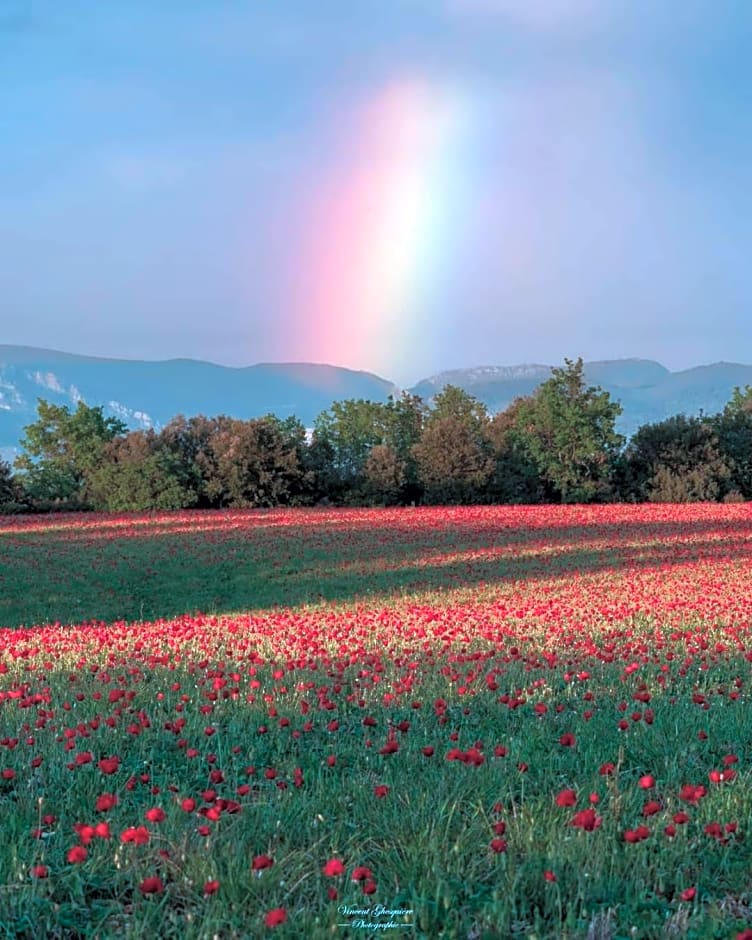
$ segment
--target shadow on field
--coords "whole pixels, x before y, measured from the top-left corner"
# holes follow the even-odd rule
[[[546,524],[545,514],[520,513],[514,524],[491,513],[446,513],[446,524],[428,527],[421,510],[385,511],[383,525],[378,512],[348,518],[316,510],[292,514],[194,514],[195,524],[183,514],[172,527],[169,518],[144,526],[62,526],[0,534],[0,624],[4,626],[52,622],[71,623],[89,620],[148,620],[194,612],[223,613],[329,602],[355,603],[375,598],[460,589],[489,589],[533,580],[558,579],[620,571],[658,571],[680,565],[749,565],[752,560],[752,517],[728,519],[588,521],[575,525],[558,521],[564,513],[554,511]]]

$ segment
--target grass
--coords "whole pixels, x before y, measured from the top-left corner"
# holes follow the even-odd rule
[[[0,808],[4,821],[0,866],[0,937],[313,937],[602,938],[735,937],[752,923],[752,870],[749,703],[749,547],[752,524],[746,507],[584,507],[170,515],[152,518],[58,517],[0,524],[0,624]],[[144,845],[122,840],[124,832],[146,826]],[[267,927],[267,915],[284,909],[285,922]],[[332,858],[343,861],[342,874],[323,873]],[[632,843],[624,835],[642,825],[647,836]],[[87,849],[83,862],[68,860],[77,845]],[[104,837],[80,829],[108,823]],[[118,801],[98,810],[103,793]],[[686,785],[704,788],[688,801]]]

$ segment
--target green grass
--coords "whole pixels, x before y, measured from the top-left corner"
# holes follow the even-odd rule
[[[325,525],[171,531],[172,522],[125,531],[55,527],[0,534],[1,622],[5,625],[103,620],[102,628],[7,631],[0,655],[0,757],[0,938],[224,938],[287,937],[536,938],[540,940],[731,938],[752,923],[752,735],[749,722],[749,629],[731,612],[725,625],[702,613],[715,592],[744,594],[747,575],[734,548],[723,557],[703,527],[679,529],[583,523],[534,530],[459,516],[417,526],[408,511],[388,518],[339,516]],[[352,919],[338,907],[409,908],[402,927],[381,931],[337,926]],[[73,826],[107,820],[113,837],[92,839],[83,864],[68,863],[67,852],[81,841]],[[651,594],[656,569],[660,593],[650,614],[604,615],[607,604]],[[240,806],[212,821],[180,807],[187,796],[209,810],[208,789]],[[257,617],[185,617],[163,626],[130,622],[197,611],[257,611]],[[602,822],[592,833],[571,824],[576,812],[592,805]],[[144,823],[152,833],[148,845],[120,844],[121,832]],[[355,865],[371,868],[377,887],[371,896],[349,878]],[[714,785],[707,776],[733,753],[735,780]],[[445,757],[481,743],[484,760],[479,766]],[[725,845],[704,831],[713,822],[737,824]],[[694,806],[679,798],[684,784],[703,784],[707,792]],[[346,873],[328,879],[321,868],[332,856],[344,860]],[[144,897],[138,885],[159,874],[165,891]],[[635,845],[625,841],[624,832],[645,823],[651,835]],[[103,791],[118,794],[118,805],[102,813],[94,807]],[[663,831],[680,809],[690,816],[671,839]],[[284,906],[287,923],[267,929],[264,916]],[[576,791],[576,806],[558,806],[555,797],[567,787]],[[113,774],[102,773],[97,761],[116,754],[121,762]],[[158,806],[167,814],[163,822],[144,822],[147,809]],[[265,853],[274,866],[255,873],[251,861]],[[683,592],[691,602],[686,615],[670,606]],[[392,734],[399,743],[396,753],[379,753]],[[205,898],[203,884],[216,878],[220,890]],[[48,878],[31,878],[31,867],[47,865]],[[642,816],[652,798],[662,804],[656,815]],[[676,571],[659,567],[688,553]],[[649,791],[638,785],[645,773],[656,779]],[[492,839],[504,838],[504,851],[493,852]],[[570,732],[575,746],[559,743]]]

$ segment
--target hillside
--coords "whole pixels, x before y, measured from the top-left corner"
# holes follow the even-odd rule
[[[338,399],[365,398],[384,401],[396,389],[391,383],[372,374],[329,366],[304,363],[260,364],[244,368],[231,368],[194,360],[178,359],[158,362],[95,358],[36,348],[0,345],[0,447],[7,457],[22,435],[22,428],[35,418],[38,397],[73,407],[80,398],[92,405],[103,405],[106,414],[119,417],[132,428],[160,427],[177,414],[228,415],[247,419],[273,412],[283,418],[294,414],[309,427],[319,413]]]
[[[624,410],[616,426],[628,437],[643,424],[659,421],[678,413],[693,415],[700,413],[711,414],[720,411],[731,396],[735,386],[752,385],[752,366],[732,363],[717,363],[675,372],[652,360],[624,359],[618,360],[589,362],[585,364],[585,377],[588,382],[602,387],[621,403]],[[428,399],[447,384],[457,385],[483,401],[493,413],[503,410],[517,397],[531,394],[538,385],[550,376],[550,366],[528,364],[508,367],[478,367],[470,369],[448,371],[420,381],[410,390]]]
[[[362,398],[383,401],[400,390],[393,383],[370,373],[311,363],[261,364],[236,369],[196,360],[137,361],[89,357],[32,347],[0,345],[0,455],[11,458],[25,426],[35,419],[37,398],[73,407],[79,399],[104,408],[106,414],[120,417],[131,428],[161,427],[177,414],[228,415],[247,418],[273,413],[282,418],[295,414],[309,428],[318,414],[339,399]],[[630,436],[641,424],[658,421],[677,413],[714,413],[722,409],[736,386],[752,385],[752,365],[719,363],[673,372],[653,360],[626,359],[585,363],[586,380],[605,389],[624,406],[618,425],[620,432]],[[447,371],[419,381],[409,390],[428,400],[447,384],[460,386],[483,401],[492,413],[504,409],[517,397],[531,394],[552,373],[549,364],[525,364],[513,366],[488,366]]]

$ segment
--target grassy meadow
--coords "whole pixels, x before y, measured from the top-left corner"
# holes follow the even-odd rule
[[[0,938],[103,938],[390,937],[513,938],[752,938],[752,512],[747,504],[686,506],[518,507],[375,510],[316,510],[17,517],[0,518],[0,924]]]

